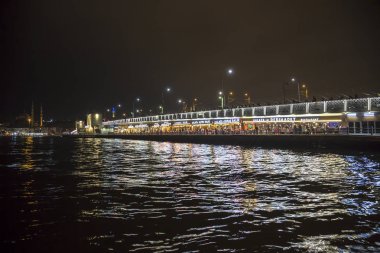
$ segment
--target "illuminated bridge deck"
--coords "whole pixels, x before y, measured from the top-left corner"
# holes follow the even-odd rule
[[[281,122],[316,121],[316,120],[329,122],[334,121],[338,118],[345,117],[354,121],[361,121],[365,118],[375,122],[379,121],[380,103],[380,97],[367,98],[349,99],[299,103],[275,105],[258,106],[252,107],[241,107],[228,109],[210,110],[191,112],[176,113],[159,115],[120,119],[111,121],[103,122],[103,125],[111,127],[144,124],[155,124],[153,123],[164,124],[170,122],[177,124],[185,121],[194,124],[213,124],[224,123],[230,121],[237,121],[243,119],[251,119],[257,122],[263,121],[270,122]]]

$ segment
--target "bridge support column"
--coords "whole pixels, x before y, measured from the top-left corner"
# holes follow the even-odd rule
[[[267,107],[265,105],[263,111],[264,116],[266,116]]]
[[[323,103],[323,112],[326,113],[327,111],[327,103],[325,100]]]
[[[309,113],[310,104],[308,103],[306,103],[306,114],[310,114]]]
[[[344,112],[347,112],[347,100],[345,100],[343,101],[344,105]]]
[[[279,105],[277,105],[276,108],[276,115],[280,114],[279,113]]]
[[[293,104],[290,104],[290,114],[293,114]]]

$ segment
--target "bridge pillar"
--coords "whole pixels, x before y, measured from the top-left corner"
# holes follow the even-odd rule
[[[255,115],[256,111],[255,113],[256,109],[255,107],[253,108],[252,109],[252,116],[256,116]]]
[[[309,114],[310,103],[306,103],[306,114]]]
[[[347,110],[347,100],[345,100],[343,101],[344,105],[344,112],[348,111]]]
[[[327,101],[324,101],[323,104],[323,112],[326,113],[327,111]]]
[[[293,104],[290,104],[290,114],[293,114]]]
[[[265,105],[263,111],[264,112],[264,116],[266,116],[267,107]]]
[[[241,109],[242,115],[241,115],[243,118],[244,114],[245,108],[243,108]]]
[[[276,108],[276,115],[280,114],[279,113],[279,105],[277,105]]]

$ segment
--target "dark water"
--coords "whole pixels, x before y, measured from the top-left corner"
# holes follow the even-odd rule
[[[1,231],[0,252],[175,252],[270,252],[287,251],[334,252],[338,251],[369,252],[380,252],[380,164],[380,155],[322,153],[224,146],[102,139],[30,138],[1,138],[0,143],[0,203]]]

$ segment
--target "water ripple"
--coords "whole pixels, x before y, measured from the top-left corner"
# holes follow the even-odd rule
[[[379,204],[380,198],[380,156],[373,154],[344,154],[241,147],[109,139],[23,138],[0,141],[0,185],[1,215],[6,219],[0,246],[7,250],[22,251],[27,248],[39,252],[45,244],[56,252],[65,251],[69,245],[86,252],[123,251],[140,252],[198,252],[289,251],[332,252],[341,251],[380,252]]]

